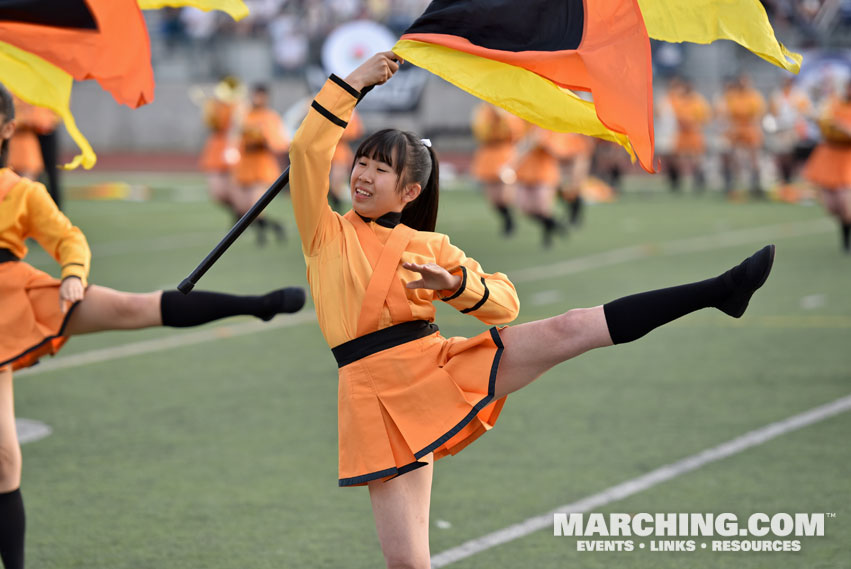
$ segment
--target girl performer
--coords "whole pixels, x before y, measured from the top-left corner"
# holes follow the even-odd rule
[[[25,514],[20,490],[21,472],[21,452],[15,428],[12,371],[32,365],[43,355],[56,353],[71,335],[107,330],[136,329],[157,326],[185,327],[197,325],[228,316],[245,314],[268,320],[278,313],[298,311],[304,305],[305,295],[302,288],[285,288],[260,296],[238,296],[208,292],[194,292],[186,296],[177,291],[160,291],[143,294],[132,294],[94,285],[86,286],[91,254],[84,235],[57,208],[43,185],[21,177],[4,166],[15,125],[12,95],[0,84],[0,240],[0,559],[6,569],[23,569]],[[39,242],[61,265],[61,280],[55,279],[22,261],[28,251],[24,240],[30,237]]]
[[[494,425],[508,394],[527,385],[551,367],[594,348],[632,341],[661,325],[696,310],[712,306],[736,318],[743,314],[753,293],[765,281],[772,266],[774,247],[769,245],[728,272],[708,280],[622,298],[601,306],[572,310],[548,319],[510,327],[494,328],[472,338],[442,338],[435,323],[433,301],[440,300],[489,324],[508,323],[518,315],[518,297],[506,275],[488,272],[434,230],[438,205],[438,161],[432,146],[409,133],[386,129],[369,136],[357,149],[350,183],[353,210],[339,216],[327,204],[328,176],[334,149],[364,88],[387,81],[400,66],[392,52],[375,54],[344,80],[332,75],[322,88],[292,142],[290,180],[292,198],[319,324],[339,366],[339,485],[368,485],[378,535],[388,568],[429,568],[428,523],[433,461],[461,450]]]
[[[822,188],[822,196],[825,207],[829,213],[837,217],[840,225],[843,252],[851,255],[851,80],[845,86],[844,98],[830,102],[819,124],[824,138],[807,162],[803,173],[804,177]]]

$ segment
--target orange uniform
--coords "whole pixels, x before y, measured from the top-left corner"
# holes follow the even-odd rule
[[[515,143],[521,138],[525,128],[523,121],[507,112],[488,103],[482,103],[475,110],[472,122],[472,131],[479,145],[474,155],[471,171],[475,178],[484,183],[497,183],[501,181],[500,175],[503,168],[513,160],[515,155]]]
[[[265,108],[251,109],[243,119],[241,127],[240,146],[240,158],[235,170],[235,176],[238,183],[244,186],[255,184],[270,184],[276,180],[281,173],[281,168],[278,158],[279,154],[286,152],[289,143],[284,125],[279,115],[271,109]]]
[[[209,99],[204,104],[203,114],[204,122],[211,131],[203,148],[199,162],[200,167],[204,172],[219,173],[226,173],[233,165],[228,161],[226,153],[229,146],[229,134],[232,124],[236,104],[216,99]]]
[[[754,89],[730,89],[723,96],[724,111],[729,121],[727,136],[730,143],[734,146],[753,148],[759,148],[762,143],[762,131],[760,122],[766,110],[766,104],[762,95]]]
[[[522,184],[529,186],[545,185],[554,187],[559,185],[561,181],[560,161],[569,159],[581,154],[588,154],[591,150],[590,142],[586,137],[576,134],[549,131],[536,126],[530,126],[529,135],[532,139],[532,146],[520,159],[516,169],[517,181]]]
[[[828,106],[824,116],[820,122],[823,136],[823,142],[819,144],[807,162],[803,174],[805,178],[825,189],[833,191],[851,189],[851,101],[837,101]]]
[[[670,99],[677,122],[677,132],[675,146],[675,151],[679,154],[686,154],[699,155],[705,153],[705,142],[703,132],[703,128],[710,118],[711,110],[709,104],[701,94],[695,91],[679,94]]]
[[[20,177],[9,169],[0,169],[0,369],[9,365],[16,369],[32,365],[43,355],[56,352],[67,339],[60,335],[73,307],[64,315],[60,310],[59,291],[60,281],[22,261],[27,253],[26,238],[34,238],[61,266],[61,278],[74,276],[80,278],[85,287],[89,271],[91,255],[85,236],[58,209],[43,185]]]
[[[388,478],[419,466],[418,460],[433,452],[436,459],[460,450],[493,425],[505,400],[493,401],[494,383],[502,348],[496,328],[472,338],[443,338],[434,325],[434,300],[440,299],[488,324],[507,323],[517,316],[519,305],[515,289],[503,273],[488,274],[443,234],[413,230],[398,222],[398,215],[389,214],[378,220],[364,220],[352,210],[342,217],[328,206],[329,174],[332,156],[358,99],[360,93],[334,75],[320,91],[292,142],[290,178],[291,195],[319,325],[339,364],[339,485],[359,485],[375,479]],[[405,288],[404,282],[419,279],[419,274],[400,268],[403,261],[422,263],[434,262],[464,278],[457,292]]]

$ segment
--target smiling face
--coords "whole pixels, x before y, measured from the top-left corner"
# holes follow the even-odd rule
[[[367,144],[365,148],[358,149],[362,152],[355,160],[351,174],[350,187],[353,209],[362,216],[375,219],[389,212],[401,212],[407,204],[419,196],[421,189],[420,184],[413,182],[400,187],[400,179],[404,174],[399,161],[398,154],[404,152],[406,147],[404,142],[384,139],[373,145]]]

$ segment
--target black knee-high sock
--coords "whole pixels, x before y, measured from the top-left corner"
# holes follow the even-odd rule
[[[732,289],[721,276],[698,282],[641,293],[621,298],[604,305],[604,311],[611,338],[615,344],[626,343],[637,339],[660,326],[699,309],[715,306],[724,300]]]
[[[194,291],[186,296],[178,291],[163,291],[160,307],[163,325],[173,327],[186,327],[195,326],[226,317],[238,315],[252,315],[265,320],[271,319],[275,314],[283,312],[295,312],[303,306],[305,298],[304,290],[294,287],[274,291],[262,296],[244,296],[202,291]]]
[[[20,489],[16,489],[12,492],[0,494],[0,558],[5,569],[23,569],[24,563],[25,511]]]
[[[514,227],[513,217],[512,216],[511,211],[504,203],[499,205],[495,206],[496,210],[500,213],[503,223],[503,233],[508,234],[512,232]]]
[[[851,252],[851,223],[840,222],[842,245],[843,251],[847,252]]]

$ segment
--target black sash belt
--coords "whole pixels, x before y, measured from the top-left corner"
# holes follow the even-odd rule
[[[13,261],[19,261],[19,258],[15,255],[8,249],[0,248],[0,263],[8,262]]]
[[[428,336],[438,331],[438,325],[424,320],[416,320],[402,323],[379,330],[354,339],[332,348],[332,352],[337,362],[339,367],[343,367],[360,359],[381,351]]]

